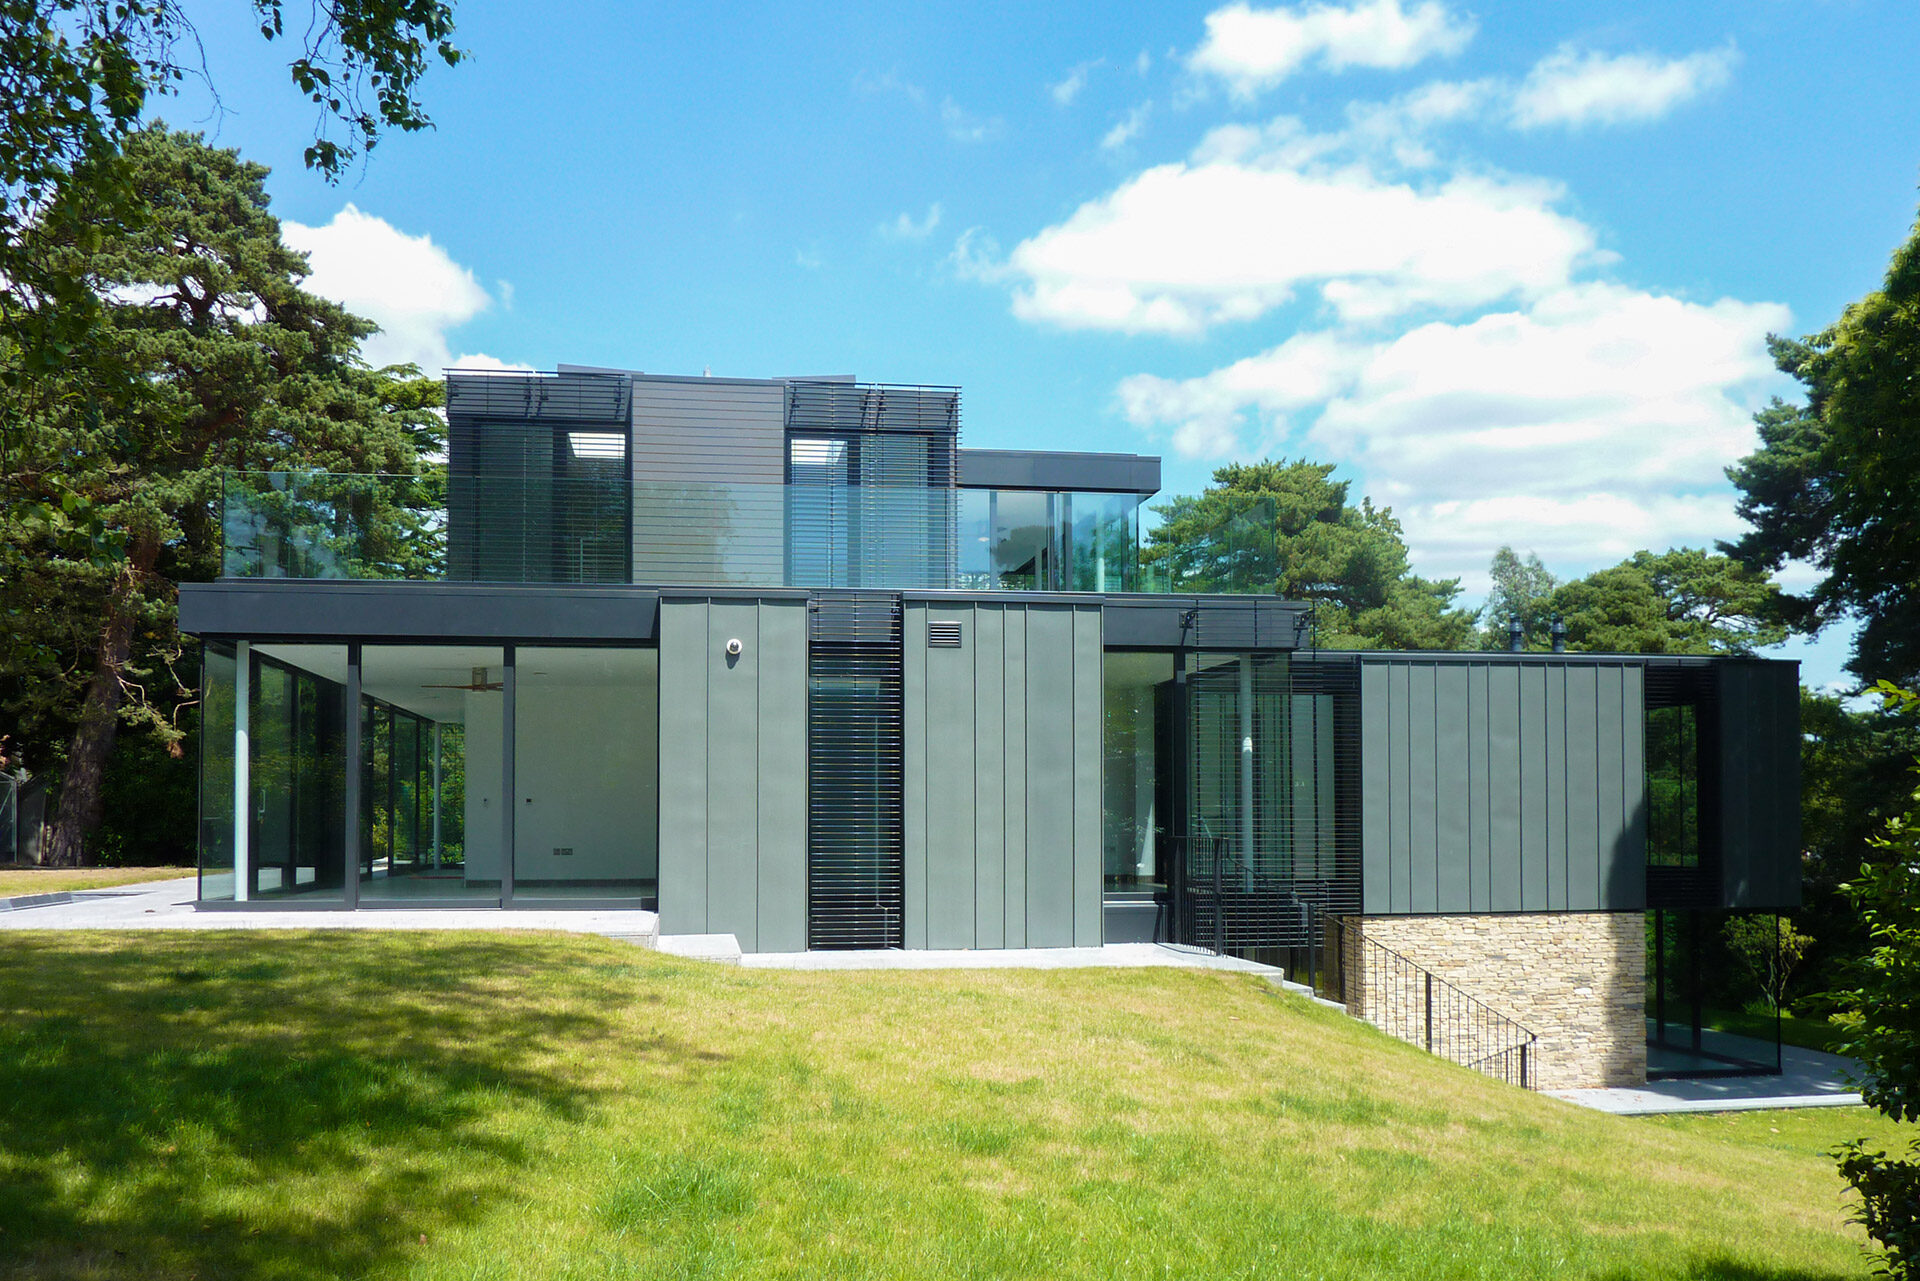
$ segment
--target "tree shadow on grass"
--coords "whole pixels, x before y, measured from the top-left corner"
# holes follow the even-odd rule
[[[1839,1278],[1862,1275],[1856,1272],[1840,1273],[1785,1266],[1757,1265],[1749,1261],[1724,1258],[1707,1258],[1691,1261],[1682,1275],[1690,1281],[1835,1281]],[[1637,1272],[1619,1272],[1609,1281],[1638,1281],[1644,1274]]]
[[[701,1072],[721,1055],[654,1035],[623,1016],[663,980],[635,969],[581,964],[580,943],[528,937],[319,933],[197,933],[141,936],[11,935],[0,952],[0,1277],[247,1277],[363,1275],[410,1257],[447,1230],[481,1219],[523,1193],[519,1173],[541,1157],[548,1131],[580,1122],[606,1088],[608,1062],[641,1063],[668,1077]]]

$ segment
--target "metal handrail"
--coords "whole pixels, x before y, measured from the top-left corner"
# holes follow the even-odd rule
[[[1533,1031],[1444,978],[1373,939],[1356,932],[1357,957],[1349,955],[1346,921],[1330,916],[1327,921],[1339,940],[1332,952],[1338,959],[1336,989],[1349,1012],[1390,1035],[1468,1068],[1527,1089],[1538,1089],[1538,1036]]]

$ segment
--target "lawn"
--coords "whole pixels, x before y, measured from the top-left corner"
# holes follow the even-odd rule
[[[0,939],[0,1277],[803,1278],[918,1277],[1726,1277],[1762,1281],[1868,1275],[1824,1146],[1842,1133],[1888,1130],[1860,1111],[1648,1122],[1591,1113],[1461,1071],[1245,975],[1171,970],[785,973],[714,966],[659,956],[610,940],[529,934],[218,932],[144,934],[10,933]]]
[[[56,892],[95,889],[195,876],[196,868],[188,867],[77,868],[46,868],[14,864],[0,864],[0,898],[6,898]]]
[[[1823,1019],[1799,1018],[1787,1013],[1779,1018],[1779,1037],[1784,1044],[1826,1052],[1836,1052],[1847,1036],[1841,1028]],[[1713,1029],[1752,1037],[1770,1043],[1775,1036],[1775,1020],[1771,1014],[1724,1010],[1707,1010],[1704,1015],[1704,1025]]]

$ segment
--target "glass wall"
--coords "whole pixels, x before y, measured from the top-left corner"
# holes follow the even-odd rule
[[[201,797],[201,899],[259,901],[294,897],[331,901],[343,897],[345,849],[344,735],[346,647],[240,644],[230,647],[212,643],[205,648]],[[236,815],[236,797],[245,803]]]
[[[447,901],[482,904],[499,901],[500,863],[504,650],[486,646],[366,646],[362,653],[361,748],[360,901],[377,904]]]
[[[1764,979],[1774,970],[1780,920],[1775,914],[1692,910],[1647,913],[1647,1000],[1648,1074],[1650,1079],[1777,1073],[1781,1069],[1779,1013],[1767,996]]]
[[[965,489],[960,491],[958,587],[979,590],[1131,591],[1139,589],[1137,553],[1140,497],[1131,494]]]
[[[516,653],[514,901],[522,905],[543,900],[608,900],[639,905],[657,894],[658,678],[657,650],[649,648],[594,648],[520,647]]]
[[[1107,652],[1104,661],[1104,882],[1107,895],[1146,894],[1166,888],[1165,833],[1172,820],[1170,798],[1174,663],[1172,653]]]

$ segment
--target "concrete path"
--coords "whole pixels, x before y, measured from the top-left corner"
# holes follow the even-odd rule
[[[188,878],[72,893],[69,901],[0,914],[0,931],[30,929],[115,929],[198,930],[246,929],[451,930],[548,930],[605,935],[651,946],[658,934],[657,914],[640,911],[503,910],[496,908],[456,909],[365,909],[353,912],[323,909],[227,910],[195,910],[196,880]]]
[[[1782,1045],[1781,1050],[1783,1072],[1779,1075],[1672,1080],[1653,1082],[1638,1087],[1549,1091],[1551,1095],[1580,1105],[1619,1115],[1641,1115],[1860,1105],[1861,1099],[1849,1077],[1858,1064],[1839,1056]]]

